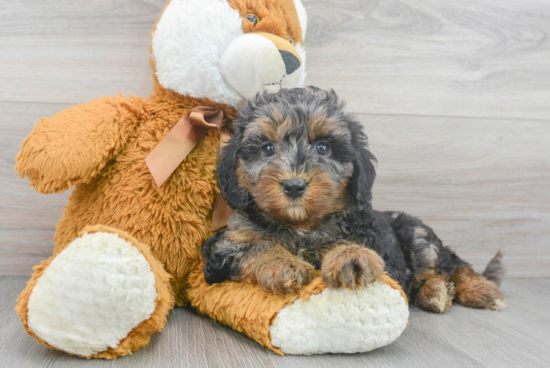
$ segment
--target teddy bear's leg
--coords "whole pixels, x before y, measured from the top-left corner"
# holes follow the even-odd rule
[[[87,358],[94,357],[110,359],[128,354],[147,344],[152,334],[161,330],[166,323],[167,316],[174,305],[174,298],[167,273],[160,262],[153,257],[148,247],[126,233],[106,226],[97,225],[85,228],[83,232],[62,251],[35,268],[35,272],[19,298],[16,309],[27,332],[48,347]]]
[[[398,284],[385,274],[380,282],[374,282],[364,287],[352,289],[340,288],[328,288],[319,275],[299,293],[279,295],[264,291],[260,286],[248,283],[227,281],[219,284],[208,285],[205,281],[201,263],[197,260],[197,267],[190,276],[190,289],[189,294],[192,305],[200,312],[249,336],[276,353],[285,354],[353,353],[369,351],[391,343],[401,334],[407,325],[409,312],[406,298]]]

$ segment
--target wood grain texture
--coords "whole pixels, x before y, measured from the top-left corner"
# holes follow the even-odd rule
[[[20,230],[0,229],[0,265],[1,275],[25,275],[30,276],[33,272],[32,268],[36,265],[40,264],[41,261],[46,260],[51,256],[54,248],[54,243],[53,238],[55,233],[53,229],[43,230]]]
[[[394,114],[549,119],[550,114],[550,18],[549,5],[546,0],[518,0],[501,2],[488,0],[424,0],[420,1],[368,0],[311,0],[305,2],[309,16],[308,47],[308,83],[335,89],[350,100],[350,108],[356,112]]]
[[[307,39],[308,61],[308,83],[335,89],[348,98],[352,111],[367,113],[548,119],[550,112],[550,14],[546,0],[520,0],[501,2],[486,0],[465,1],[457,0],[390,1],[386,0],[305,0],[309,17],[309,29]],[[108,0],[99,2],[50,0],[38,2],[30,0],[16,1],[1,0],[0,42],[3,51],[0,55],[0,85],[10,87],[0,89],[0,101],[52,102],[79,103],[99,96],[115,94],[119,91],[125,94],[149,95],[151,87],[150,69],[147,60],[150,29],[165,1]]]
[[[73,1],[51,0],[37,2],[32,0],[13,1],[2,0],[0,14],[0,44],[2,48],[0,59],[0,101],[67,103],[81,103],[105,95],[128,94],[148,96],[151,92],[152,78],[148,59],[149,53],[149,33],[165,1],[108,0],[104,1],[77,0]]]
[[[129,356],[112,361],[98,360],[87,361],[48,349],[26,335],[13,309],[16,297],[25,284],[26,277],[0,277],[0,367],[64,367],[124,367],[278,367],[321,367],[350,368],[371,366],[384,368],[399,367],[488,367],[509,368],[524,367],[546,367],[550,356],[550,319],[545,311],[550,300],[550,295],[547,291],[550,287],[550,279],[524,280],[506,280],[502,287],[507,295],[508,308],[501,312],[482,311],[464,308],[455,304],[445,315],[437,315],[411,308],[410,324],[402,335],[393,344],[369,353],[348,355],[296,356],[281,357],[269,352],[250,339],[205,317],[186,309],[174,309],[164,331],[155,335],[149,345]]]
[[[550,277],[550,226],[550,145],[546,143],[550,137],[550,121],[519,121],[467,118],[438,118],[432,117],[359,115],[370,138],[371,149],[378,159],[378,176],[374,186],[374,208],[386,210],[400,210],[416,215],[432,227],[443,241],[480,271],[498,250],[504,250],[506,263],[509,267],[509,277]]]

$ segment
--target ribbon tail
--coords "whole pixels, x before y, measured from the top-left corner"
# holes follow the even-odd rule
[[[233,211],[224,199],[220,192],[218,193],[215,198],[214,202],[212,218],[212,231],[214,232],[226,226],[227,226],[229,218]]]
[[[220,192],[215,197],[214,203],[212,219],[212,231],[214,232],[226,226],[227,226],[229,218],[233,211],[224,199]],[[231,138],[231,132],[226,126],[222,126],[220,130],[220,151],[226,145]]]

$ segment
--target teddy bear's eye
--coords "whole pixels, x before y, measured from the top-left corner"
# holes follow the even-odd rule
[[[255,27],[259,21],[259,17],[254,14],[250,13],[245,16],[245,17],[248,21],[252,22]]]
[[[293,39],[290,37],[289,36],[288,41],[290,44],[293,44]]]

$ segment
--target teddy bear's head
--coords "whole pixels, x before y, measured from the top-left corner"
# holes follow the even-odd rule
[[[169,0],[152,32],[151,63],[154,70],[156,91],[167,90],[198,98],[208,98],[217,102],[235,106],[245,99],[251,98],[258,92],[276,92],[280,89],[303,86],[305,78],[305,52],[303,47],[307,19],[305,10],[300,0]]]

